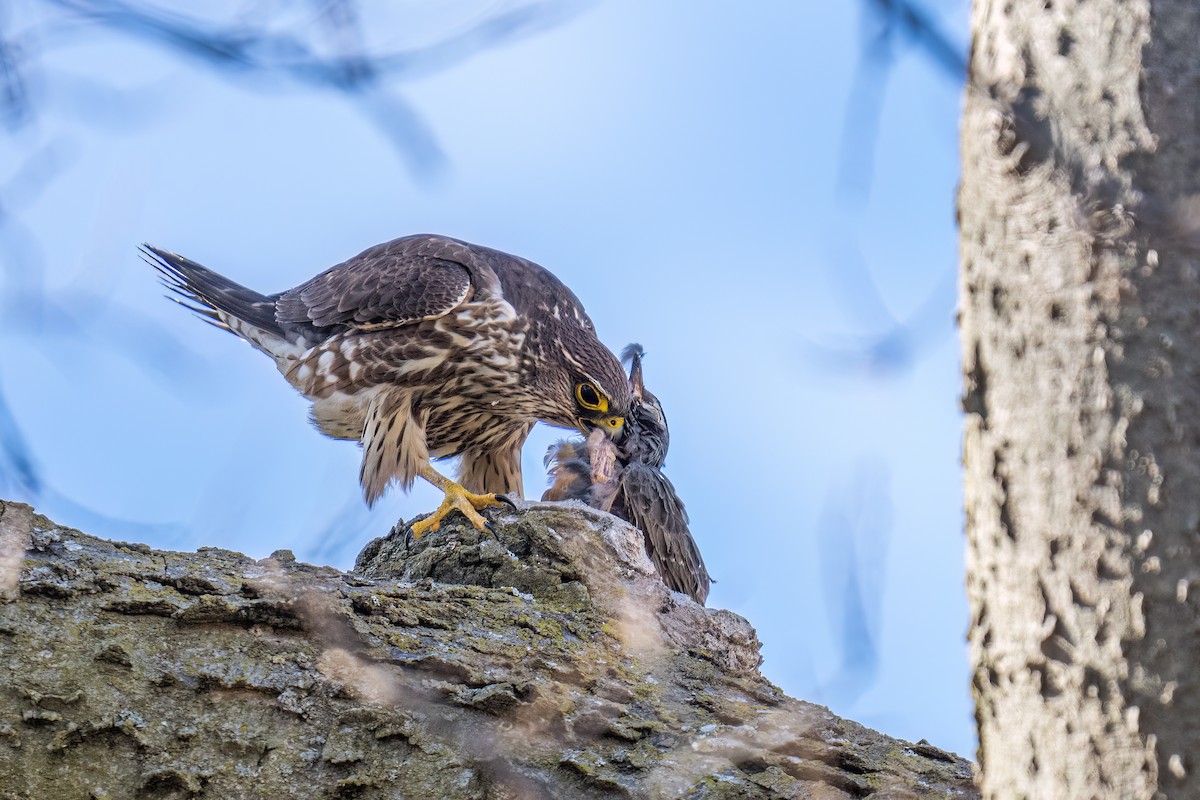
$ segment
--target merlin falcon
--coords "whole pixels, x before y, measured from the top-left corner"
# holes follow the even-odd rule
[[[642,366],[643,350],[636,343],[627,347],[621,356],[630,362],[630,386],[634,400],[622,438],[617,442],[595,430],[584,441],[564,441],[552,446],[545,457],[553,483],[543,496],[542,500],[578,500],[626,520],[643,532],[646,551],[665,584],[672,590],[687,594],[704,606],[712,581],[689,527],[688,514],[672,483],[662,471],[669,445],[669,431],[659,399],[644,387]]]
[[[489,524],[478,511],[522,495],[521,447],[536,421],[619,439],[633,398],[618,358],[598,340],[593,324],[575,295],[548,270],[526,259],[440,235],[412,235],[377,245],[292,289],[267,296],[240,285],[182,256],[145,244],[141,252],[183,304],[219,328],[230,331],[273,359],[286,380],[312,403],[311,420],[321,432],[333,438],[360,441],[363,451],[360,480],[368,506],[374,504],[393,480],[407,491],[419,475],[445,492],[445,498],[434,514],[412,525],[414,537],[438,529],[444,516],[457,509],[480,531]],[[458,480],[451,480],[433,469],[431,458],[460,458]]]

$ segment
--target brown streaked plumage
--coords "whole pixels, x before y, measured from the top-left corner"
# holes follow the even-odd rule
[[[367,502],[373,504],[393,480],[407,490],[419,475],[447,491],[447,500],[434,516],[413,526],[416,534],[436,529],[443,515],[457,507],[479,528],[486,524],[477,511],[496,502],[495,494],[522,495],[520,449],[535,421],[618,436],[631,402],[630,390],[618,359],[597,339],[593,324],[572,292],[548,271],[528,260],[444,236],[414,235],[378,245],[288,291],[264,296],[183,257],[145,244],[143,255],[186,306],[217,326],[229,330],[272,358],[285,378],[312,403],[312,421],[326,436],[360,441],[364,450],[360,479]],[[461,457],[457,484],[432,471],[430,458]]]
[[[543,494],[543,500],[576,499],[625,519],[643,532],[646,549],[660,576],[671,590],[686,593],[703,606],[707,598],[712,581],[690,530],[687,513],[670,480],[662,472],[669,445],[669,432],[659,399],[644,388],[642,369],[643,351],[639,345],[630,345],[622,354],[630,363],[630,385],[634,400],[622,437],[618,443],[596,431],[583,440],[563,441],[551,447],[546,457],[553,485]]]

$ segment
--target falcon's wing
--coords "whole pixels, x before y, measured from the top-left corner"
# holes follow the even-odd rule
[[[444,316],[469,298],[473,288],[471,272],[462,262],[469,257],[469,249],[460,243],[435,237],[408,237],[374,247],[347,261],[278,296],[276,300],[276,319],[283,324],[307,324],[317,327],[346,326],[366,330],[395,327]]]
[[[703,605],[708,595],[712,580],[708,573],[698,548],[689,530],[687,512],[668,478],[659,470],[642,463],[628,464],[620,476],[620,488],[626,519],[643,532],[648,553],[667,586],[673,590],[685,593]]]

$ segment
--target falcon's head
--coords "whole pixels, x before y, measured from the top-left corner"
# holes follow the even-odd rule
[[[610,351],[597,341],[588,361],[569,359],[573,368],[572,383],[573,414],[576,425],[586,436],[598,428],[614,440],[620,438],[633,403],[631,390],[619,363]]]
[[[560,399],[557,415],[544,417],[548,422],[577,429],[586,435],[599,428],[613,440],[620,439],[633,403],[631,390],[617,357],[592,335],[581,336],[569,343],[559,340],[562,371],[556,370],[557,395]]]
[[[520,409],[551,425],[580,430],[585,436],[598,429],[615,440],[619,439],[633,403],[628,380],[616,355],[599,340],[594,325],[576,296],[565,285],[546,269],[526,260],[505,255],[500,274],[504,298],[517,313],[524,326],[523,358],[519,377],[537,407]]]

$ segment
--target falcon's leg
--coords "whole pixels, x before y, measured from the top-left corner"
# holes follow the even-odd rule
[[[489,524],[479,511],[489,506],[506,504],[513,505],[512,501],[502,495],[498,496],[492,493],[484,494],[477,494],[467,491],[462,485],[442,476],[427,464],[420,467],[417,474],[445,492],[445,498],[437,510],[430,516],[413,524],[411,528],[414,538],[420,538],[426,531],[437,531],[443,519],[452,511],[458,510],[480,531],[487,529]]]

